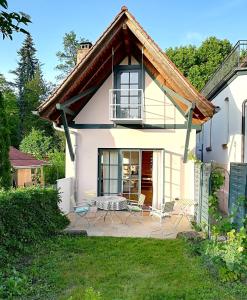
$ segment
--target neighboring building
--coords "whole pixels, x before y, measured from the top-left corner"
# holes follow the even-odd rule
[[[246,127],[247,85],[247,41],[239,41],[222,64],[216,71],[202,90],[202,94],[216,106],[218,111],[211,120],[204,124],[203,129],[198,135],[197,144],[197,153],[199,158],[205,162],[214,161],[229,171],[230,166],[230,162],[247,162]]]
[[[202,124],[211,118],[214,112],[214,106],[193,88],[164,53],[154,42],[124,6],[121,11],[95,44],[91,47],[91,43],[83,43],[79,54],[81,59],[71,73],[49,98],[37,109],[40,117],[51,121],[58,127],[65,129],[67,143],[66,162],[66,178],[73,178],[72,190],[77,202],[86,197],[89,192],[102,195],[122,194],[130,199],[136,199],[141,192],[146,195],[146,204],[159,207],[162,202],[177,198],[194,199],[194,166],[192,162],[187,163],[187,155],[189,150],[194,151],[196,146],[196,129],[200,129]]]
[[[18,187],[23,187],[27,186],[41,184],[42,186],[44,182],[43,179],[43,166],[47,164],[47,162],[42,160],[38,160],[33,157],[32,155],[25,153],[22,152],[18,150],[13,147],[10,147],[9,156],[10,161],[13,172],[12,171],[13,177],[13,186]]]

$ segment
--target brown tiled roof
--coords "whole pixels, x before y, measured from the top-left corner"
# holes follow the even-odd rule
[[[14,168],[24,168],[39,167],[47,164],[47,162],[43,160],[39,160],[35,159],[32,155],[22,152],[15,148],[11,146],[9,152],[9,157],[11,165]]]

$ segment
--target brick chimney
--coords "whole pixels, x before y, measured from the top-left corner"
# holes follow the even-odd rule
[[[82,42],[81,44],[80,42],[80,46],[78,50],[77,51],[77,64],[83,59],[88,52],[92,46],[92,43],[90,42]]]

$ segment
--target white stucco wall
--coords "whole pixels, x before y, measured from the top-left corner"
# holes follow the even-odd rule
[[[115,128],[111,129],[77,129],[76,140],[72,141],[77,145],[75,150],[76,154],[76,163],[71,162],[67,150],[66,161],[66,177],[71,177],[73,172],[75,179],[75,185],[78,191],[77,196],[78,200],[83,199],[88,191],[97,193],[98,175],[98,148],[157,149],[161,149],[165,151],[165,172],[163,180],[165,183],[165,196],[166,200],[171,200],[171,198],[180,197],[194,199],[194,168],[193,163],[183,164],[182,160],[184,152],[186,133],[186,129],[144,130],[142,129],[138,130],[123,128]],[[147,73],[145,73],[145,114],[144,123],[149,124],[184,124],[185,119],[163,92]],[[110,75],[100,88],[76,117],[73,121],[77,124],[113,124],[109,119],[109,89],[112,89],[112,75]],[[195,150],[196,136],[195,130],[192,130],[190,140],[189,150]],[[138,64],[135,60],[131,59],[133,64]],[[121,64],[127,64],[126,58]]]
[[[144,107],[144,117],[143,124],[184,124],[185,119],[179,111],[175,107],[170,100],[159,87],[145,71]],[[76,116],[74,120],[76,124],[114,124],[109,118],[110,113],[109,110],[109,90],[113,88],[113,76],[112,73],[93,96],[80,113]],[[132,64],[137,64],[137,62],[132,58]],[[127,63],[127,58],[121,64],[123,65]]]
[[[247,99],[247,75],[242,75],[237,77],[224,88],[212,101],[213,104],[220,107],[220,111],[214,115],[213,119],[205,124],[203,127],[203,131],[197,136],[197,143],[199,148],[203,143],[203,160],[206,162],[214,161],[229,168],[230,166],[230,162],[241,162],[241,133],[242,111],[242,104],[245,99]],[[212,121],[211,138],[212,151],[206,151],[206,147],[210,147],[210,124]],[[228,118],[227,107],[229,104],[229,137],[228,134]],[[227,147],[223,148],[222,144],[227,144]],[[229,102],[224,100],[228,97]]]

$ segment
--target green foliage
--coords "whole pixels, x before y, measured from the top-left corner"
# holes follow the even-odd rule
[[[24,251],[28,245],[39,242],[44,238],[52,236],[64,228],[68,225],[68,221],[66,217],[62,215],[58,207],[59,199],[58,191],[50,188],[26,188],[0,192],[0,257],[0,265],[5,264],[8,259],[6,253],[14,255],[15,254]]]
[[[121,300],[144,299],[179,299],[200,300],[225,299],[246,299],[247,288],[242,284],[238,286],[238,291],[235,283],[230,286],[221,283],[210,275],[206,268],[202,265],[199,257],[192,256],[188,251],[187,244],[182,240],[167,240],[135,238],[95,237],[75,237],[58,235],[34,247],[30,247],[29,256],[20,258],[15,264],[16,269],[21,273],[17,277],[26,276],[30,285],[18,299],[69,299],[78,300],[85,299],[85,296],[93,297],[99,293],[102,299],[117,299]]]
[[[18,52],[19,60],[17,68],[12,72],[16,77],[15,84],[17,88],[18,92],[18,102],[20,117],[19,136],[19,140],[23,139],[24,129],[24,121],[28,113],[31,113],[31,111],[28,111],[26,107],[28,106],[26,102],[25,96],[26,92],[26,86],[29,81],[33,80],[36,72],[40,68],[39,63],[36,57],[36,51],[32,37],[29,34],[24,41],[22,47]]]
[[[0,0],[0,5],[4,10],[5,11],[0,11],[0,31],[2,34],[3,39],[8,38],[12,39],[13,33],[16,32],[21,32],[27,34],[29,33],[21,26],[26,25],[31,22],[30,17],[25,14],[21,12],[18,13],[14,12],[7,12],[8,7],[8,3],[7,0]]]
[[[25,136],[31,132],[32,128],[43,130],[50,135],[54,131],[50,122],[41,119],[37,116],[31,112],[35,111],[40,104],[47,92],[47,88],[45,83],[43,77],[40,66],[38,66],[34,74],[33,78],[26,83],[23,90],[23,98],[25,99],[25,103],[23,111],[24,115],[23,124],[23,135]]]
[[[181,71],[198,90],[201,90],[219,65],[225,58],[229,54],[232,49],[231,43],[227,39],[221,40],[214,37],[208,37],[199,47],[191,46],[193,45],[172,48],[168,48],[166,52],[169,57]]]
[[[77,60],[77,49],[79,48],[80,44],[80,43],[88,41],[87,39],[81,38],[78,39],[75,32],[73,31],[68,32],[70,33],[65,33],[64,37],[63,38],[63,50],[58,52],[57,53],[56,55],[60,63],[56,66],[56,68],[60,73],[57,77],[58,81],[64,78],[73,68],[76,64]]]
[[[18,137],[19,119],[19,108],[17,102],[17,98],[15,94],[14,90],[11,85],[6,80],[2,74],[0,74],[0,89],[2,92],[4,98],[5,110],[8,122],[9,131],[10,139],[10,144],[15,147],[18,147],[19,143]]]
[[[27,277],[19,272],[14,268],[10,269],[5,269],[4,271],[0,272],[0,299],[12,299],[15,297],[21,296],[22,295],[26,292],[29,287],[29,283]]]
[[[45,184],[55,184],[57,179],[64,178],[65,176],[65,154],[64,152],[60,152],[56,150],[55,151],[49,154],[48,157],[49,165],[44,167],[44,172]]]
[[[217,194],[220,188],[223,186],[225,178],[220,168],[214,168],[211,174],[210,180],[211,184],[211,190],[209,198],[209,210],[211,233],[210,238],[200,243],[194,242],[193,249],[197,254],[201,254],[208,267],[217,274],[221,281],[226,282],[230,282],[240,280],[247,280],[247,237],[246,230],[242,227],[238,232],[235,228],[236,226],[232,222],[237,213],[238,207],[240,203],[244,199],[240,198],[237,202],[236,209],[228,216],[222,216],[219,211],[219,202]]]
[[[219,277],[222,281],[235,281],[240,279],[245,280],[247,277],[247,260],[246,247],[247,237],[246,232],[243,227],[238,233],[235,229],[230,230],[227,234],[225,240],[219,240],[219,235],[213,234],[211,239],[204,241],[201,248],[201,252],[207,261],[208,264],[215,268],[216,266]]]
[[[39,159],[43,159],[46,158],[53,148],[53,143],[51,135],[50,137],[46,136],[44,131],[39,130],[35,129],[32,129],[30,133],[22,140],[20,146],[20,150],[26,153],[32,154],[35,158]]]
[[[10,145],[9,132],[7,117],[6,115],[4,101],[2,93],[0,91],[0,188],[7,189],[11,187],[11,165],[9,159],[9,149]]]

